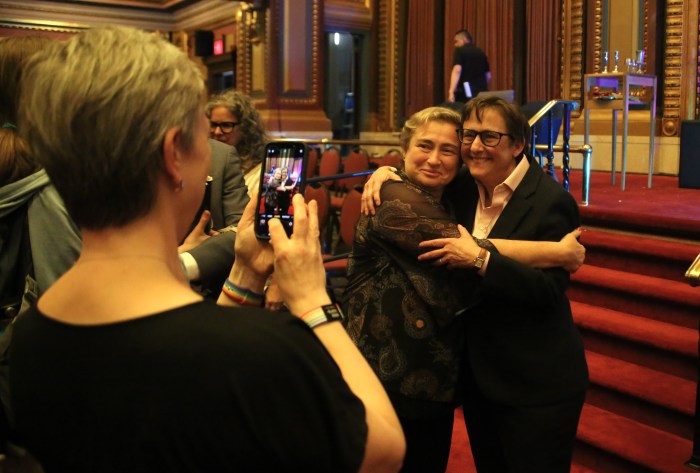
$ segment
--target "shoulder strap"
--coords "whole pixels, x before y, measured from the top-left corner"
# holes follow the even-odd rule
[[[11,213],[0,220],[0,325],[2,320],[8,320],[14,317],[19,311],[25,286],[25,279],[27,275],[33,275],[33,265],[30,246],[27,212],[29,203],[25,203]]]

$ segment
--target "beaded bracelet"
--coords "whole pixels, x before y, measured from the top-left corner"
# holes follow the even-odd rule
[[[247,289],[237,286],[228,279],[227,278],[222,289],[223,293],[230,299],[240,305],[257,306],[262,306],[264,298],[263,294],[258,294]]]

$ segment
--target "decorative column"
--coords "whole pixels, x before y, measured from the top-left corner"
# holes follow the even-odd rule
[[[331,124],[323,109],[323,65],[322,50],[323,28],[323,0],[270,0],[266,9],[244,9],[240,17],[237,87],[250,95],[259,111],[271,136],[278,137],[328,138],[332,137]]]
[[[666,0],[666,27],[664,73],[664,96],[662,130],[664,136],[678,136],[680,132],[680,124],[683,119],[694,119],[698,79],[698,0]]]

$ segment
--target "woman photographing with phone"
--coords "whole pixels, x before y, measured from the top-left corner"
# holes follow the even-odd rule
[[[16,322],[10,360],[10,391],[15,423],[14,441],[35,455],[46,471],[94,472],[297,471],[390,472],[399,470],[405,445],[397,418],[378,380],[345,333],[326,293],[315,204],[305,205],[301,196],[295,197],[296,230],[289,239],[278,222],[271,222],[271,243],[256,239],[253,229],[256,200],[251,200],[239,224],[235,259],[218,306],[192,291],[179,264],[177,249],[202,200],[209,164],[209,123],[204,112],[204,85],[196,65],[174,46],[151,34],[117,26],[82,31],[50,53],[40,53],[26,71],[33,87],[23,90],[19,126],[58,190],[83,236],[83,250],[76,264],[48,289],[34,308]],[[261,310],[262,289],[273,268],[291,314]]]

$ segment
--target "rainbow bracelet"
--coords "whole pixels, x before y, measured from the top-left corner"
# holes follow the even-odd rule
[[[226,279],[222,289],[223,293],[230,299],[240,305],[257,306],[262,306],[264,298],[263,294],[258,294],[247,289],[237,286],[228,279]]]

